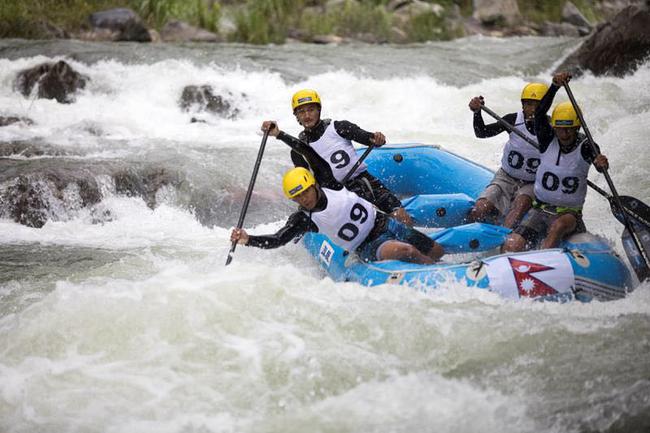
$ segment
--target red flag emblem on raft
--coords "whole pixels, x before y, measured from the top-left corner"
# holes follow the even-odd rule
[[[555,268],[531,262],[520,260],[513,258],[508,258],[516,283],[520,297],[536,297],[557,294],[558,292],[552,287],[548,285],[531,274],[554,269]]]

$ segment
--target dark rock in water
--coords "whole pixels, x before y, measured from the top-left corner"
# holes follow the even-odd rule
[[[113,179],[115,183],[116,192],[131,197],[142,197],[147,205],[153,209],[157,204],[157,194],[162,187],[169,186],[178,187],[182,182],[180,175],[163,167],[148,167],[131,167],[125,170],[121,170],[113,174]]]
[[[34,123],[31,119],[23,117],[11,116],[0,116],[0,127],[7,126],[14,123],[21,122],[22,122],[28,125],[32,125]]]
[[[547,21],[542,24],[542,34],[545,36],[554,37],[563,36],[574,37],[585,36],[580,32],[579,28],[572,24],[567,22],[557,23]]]
[[[0,157],[20,156],[27,158],[46,155],[51,156],[62,156],[67,154],[60,149],[56,149],[49,145],[44,145],[22,141],[12,142],[0,143]]]
[[[55,63],[44,63],[18,73],[14,86],[24,96],[29,97],[36,86],[37,88],[37,98],[54,99],[61,103],[68,103],[73,102],[72,95],[78,90],[84,88],[89,78],[75,71],[69,64],[64,61],[59,61]]]
[[[111,220],[112,216],[101,204],[105,192],[127,195],[131,197],[141,197],[151,209],[157,206],[159,200],[171,197],[166,188],[169,187],[172,192],[181,190],[186,184],[184,176],[176,171],[148,163],[132,163],[128,164],[123,161],[106,161],[90,163],[82,159],[60,157],[56,158],[30,158],[36,156],[48,155],[65,156],[62,151],[47,144],[40,144],[21,142],[0,143],[0,218],[9,218],[23,225],[40,228],[49,220],[64,220],[78,216],[80,211],[85,210],[82,215],[94,223]]]
[[[107,30],[114,33],[113,40],[120,41],[147,42],[151,42],[152,38],[148,30],[144,25],[141,19],[133,10],[126,8],[117,8],[108,10],[96,12],[90,15],[89,19],[91,26],[95,29],[100,29]]]
[[[583,27],[590,29],[593,28],[591,24],[575,5],[571,1],[567,1],[562,11],[562,20],[566,22],[574,25],[580,28]]]
[[[160,35],[162,40],[166,42],[220,42],[224,39],[216,34],[200,28],[195,27],[185,22],[176,20],[171,20],[161,30]]]
[[[43,20],[37,23],[37,27],[39,31],[43,38],[50,39],[69,39],[70,35],[62,28],[57,26],[49,21]]]
[[[8,217],[21,224],[31,227],[41,228],[47,220],[53,217],[65,207],[70,207],[78,209],[96,204],[101,200],[102,196],[99,186],[91,173],[73,173],[63,168],[46,170],[38,173],[22,174],[13,177],[2,183],[0,190],[0,216]],[[8,173],[3,173],[4,178]]]
[[[595,75],[612,75],[620,77],[635,71],[638,67],[650,54],[650,6],[646,4],[628,6],[624,9],[609,22],[599,25],[592,35],[571,55],[556,69],[560,71],[569,71],[575,74],[579,74],[586,70],[590,71]]]
[[[189,85],[184,88],[180,98],[179,104],[183,111],[207,111],[228,118],[234,118],[239,114],[239,110],[231,106],[231,103],[220,95],[215,95],[211,86],[207,85],[198,86],[194,85]],[[234,95],[229,94],[230,97],[234,99]]]

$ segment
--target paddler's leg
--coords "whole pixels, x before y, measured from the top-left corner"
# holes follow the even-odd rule
[[[400,208],[395,209],[390,215],[396,219],[397,220],[409,226],[413,226],[413,222],[412,218],[403,207],[398,207]]]
[[[516,226],[526,213],[532,206],[532,199],[530,196],[523,194],[519,194],[513,202],[510,210],[506,216],[503,226],[507,228],[512,228]]]
[[[526,241],[523,236],[516,233],[509,234],[504,243],[502,248],[503,252],[519,252],[524,250],[526,246]]]
[[[543,249],[550,248],[554,248],[558,246],[561,240],[576,230],[577,224],[577,219],[575,214],[570,212],[559,215],[552,223],[547,234],[540,247]]]
[[[468,214],[467,221],[471,223],[474,222],[486,222],[488,221],[493,222],[498,212],[495,206],[486,198],[479,198]]]
[[[395,259],[417,263],[429,264],[437,261],[444,253],[443,247],[431,239],[423,233],[391,218],[388,222],[387,232],[391,235],[392,239],[409,247],[408,250],[403,247],[393,246],[397,252],[389,252],[393,249],[389,244],[393,240],[383,243],[377,250],[377,257],[387,254],[402,254],[408,259],[393,257]],[[388,252],[383,249],[387,247]],[[415,249],[416,253],[410,249]]]
[[[479,196],[476,203],[469,213],[467,218],[468,222],[482,222],[497,223],[497,219],[505,214],[508,210],[517,188],[517,182],[501,169],[499,169],[491,181]]]
[[[435,263],[436,260],[428,255],[422,254],[418,249],[411,245],[401,241],[391,240],[383,243],[378,249],[376,253],[378,260],[397,260],[420,264],[430,264]]]
[[[540,239],[546,235],[548,228],[550,224],[549,215],[537,208],[534,208],[529,210],[523,221],[507,238],[502,248],[503,252],[518,252],[530,249],[536,245]]]

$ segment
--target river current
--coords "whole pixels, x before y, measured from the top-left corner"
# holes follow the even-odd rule
[[[52,432],[266,432],[270,433],[309,432],[650,432],[650,285],[645,284],[621,301],[562,304],[506,301],[489,292],[452,285],[427,293],[402,286],[365,287],[354,283],[336,283],[326,277],[298,243],[274,251],[238,247],[232,265],[224,267],[231,227],[236,223],[260,142],[261,120],[272,119],[293,136],[300,130],[290,111],[290,94],[303,87],[316,88],[323,99],[323,117],[349,120],[370,131],[383,131],[390,143],[417,142],[436,144],[494,169],[498,167],[505,135],[483,140],[474,137],[469,99],[480,94],[497,114],[517,111],[521,87],[530,80],[550,82],[552,68],[579,44],[577,39],[555,38],[496,39],[475,37],[448,42],[400,46],[290,44],[260,47],[234,44],[187,45],[0,40],[0,115],[28,116],[34,124],[17,123],[0,128],[0,143],[27,143],[40,152],[2,155],[3,170],[34,174],[46,170],[90,171],[102,189],[102,200],[91,208],[80,206],[74,191],[53,198],[45,226],[38,229],[0,218],[0,431],[11,433]],[[570,82],[593,135],[610,161],[612,177],[620,193],[650,202],[648,138],[650,131],[650,61],[625,78],[583,76]],[[244,227],[257,234],[278,230],[293,209],[280,190],[281,173],[291,166],[287,147],[270,138]],[[91,80],[73,104],[23,97],[12,88],[17,72],[43,62],[63,59]],[[609,239],[621,254],[620,237],[623,228],[613,217],[605,199],[590,190],[584,209],[588,230]],[[172,180],[154,192],[150,200],[119,193],[106,173],[116,170],[155,173]],[[209,85],[231,105],[230,116],[180,110],[178,100],[186,85]],[[589,178],[606,189],[604,177],[592,170]],[[568,100],[561,91],[555,101]]]

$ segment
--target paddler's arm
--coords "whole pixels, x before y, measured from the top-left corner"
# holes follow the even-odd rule
[[[551,85],[541,101],[535,112],[534,121],[535,134],[539,144],[539,149],[541,153],[545,152],[554,137],[554,131],[547,115],[547,114],[560,87],[560,85],[556,84],[556,74]]]
[[[234,229],[231,234],[231,242],[237,242],[244,245],[266,249],[270,249],[277,248],[286,244],[296,237],[309,231],[319,231],[315,225],[304,212],[298,211],[291,215],[284,227],[279,230],[274,234],[268,235],[249,235],[244,229]]]
[[[507,130],[507,129],[498,122],[485,125],[480,107],[484,104],[484,99],[482,96],[478,96],[471,99],[469,105],[470,110],[474,112],[473,119],[473,127],[476,138],[489,138],[497,135]],[[514,126],[516,120],[516,113],[511,113],[503,116],[503,120]]]
[[[344,120],[340,121],[334,121],[334,128],[340,136],[348,140],[354,141],[367,146],[373,145],[379,147],[386,143],[386,139],[383,133],[379,132],[370,132],[364,130],[354,123]]]

